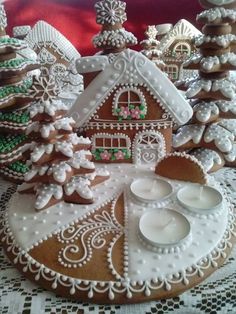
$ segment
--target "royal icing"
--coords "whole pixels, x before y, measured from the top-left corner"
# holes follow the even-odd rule
[[[91,199],[93,198],[93,194],[89,186],[90,186],[90,181],[87,179],[80,177],[76,176],[72,178],[72,179],[69,183],[65,184],[64,187],[65,194],[69,196],[73,194],[74,192],[78,194],[81,198],[87,199]]]
[[[199,148],[192,151],[191,150],[191,155],[193,155],[203,166],[205,171],[208,172],[213,168],[215,164],[219,165],[223,164],[222,158],[221,157],[216,151],[208,149],[203,148]]]
[[[199,47],[203,45],[204,44],[209,44],[210,47],[212,43],[213,44],[217,44],[219,47],[226,48],[232,43],[235,43],[236,41],[236,35],[231,34],[227,34],[227,35],[214,36],[210,36],[202,35],[195,38],[194,40],[196,47]]]
[[[227,153],[231,151],[232,147],[233,147],[234,135],[229,131],[217,124],[212,124],[208,126],[204,135],[204,141],[207,143],[209,143],[213,141],[216,147],[222,152]]]
[[[205,130],[205,126],[201,125],[187,125],[179,128],[176,134],[173,135],[173,147],[177,148],[187,143],[192,140],[194,144],[199,144],[202,138],[204,130]]]
[[[70,173],[72,173],[72,169],[70,165],[68,163],[64,162],[61,162],[57,164],[53,164],[53,165],[49,167],[47,174],[48,175],[52,175],[54,180],[59,183],[61,184],[65,182],[67,178],[67,174]]]
[[[195,114],[196,119],[201,122],[204,123],[208,121],[212,118],[214,118],[219,115],[219,109],[215,102],[199,102],[201,103],[197,103],[193,108],[193,110]]]
[[[42,209],[49,204],[52,199],[54,198],[57,200],[58,200],[62,199],[63,195],[63,190],[61,186],[60,185],[52,184],[45,184],[47,185],[43,185],[37,188],[37,192],[36,197],[35,207],[37,210],[41,210]]]
[[[213,22],[219,19],[220,21],[229,18],[232,22],[233,23],[236,19],[236,11],[234,10],[227,9],[223,8],[211,8],[211,9],[204,11],[198,15],[197,16],[197,20],[199,21],[203,19],[206,19],[208,22],[209,23]]]
[[[29,109],[29,113],[31,118],[35,117],[38,114],[42,114],[44,113],[52,117],[54,117],[58,111],[66,111],[68,110],[68,106],[64,104],[61,100],[55,100],[51,102],[50,101],[38,102],[31,105]]]

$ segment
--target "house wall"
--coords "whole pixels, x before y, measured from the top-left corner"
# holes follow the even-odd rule
[[[137,134],[141,132],[146,132],[150,130],[152,135],[155,132],[159,132],[164,137],[164,148],[167,153],[171,151],[172,131],[172,123],[170,118],[161,107],[160,104],[150,93],[145,87],[141,86],[139,88],[145,97],[147,105],[147,112],[144,120],[129,120],[123,119],[119,121],[118,117],[113,114],[113,100],[117,91],[121,86],[117,86],[116,88],[105,102],[97,111],[90,120],[86,128],[86,136],[90,137],[93,143],[93,136],[103,132],[104,137],[115,135],[124,135],[130,142],[131,156],[122,161],[123,162],[132,162],[134,158],[134,153],[133,149]],[[109,140],[103,141],[101,137],[98,141],[101,146],[105,143],[105,145],[109,145]],[[111,162],[121,162],[120,160],[114,160]],[[100,162],[108,162],[101,160],[96,160]]]
[[[176,81],[184,78],[183,65],[184,61],[188,59],[192,54],[196,52],[196,49],[192,43],[190,38],[186,39],[182,38],[184,39],[178,39],[176,40],[167,48],[163,54],[163,60],[166,65],[165,70],[169,75],[169,78],[174,82]],[[183,43],[190,47],[189,55],[184,53],[183,54],[177,53],[174,52],[176,46]],[[176,75],[171,75],[170,70],[170,66],[173,66],[172,65],[176,66],[177,70]]]

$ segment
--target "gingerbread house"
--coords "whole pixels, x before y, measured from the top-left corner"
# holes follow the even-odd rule
[[[76,119],[78,128],[91,138],[93,155],[96,161],[117,162],[132,162],[140,164],[156,162],[171,150],[172,127],[174,123],[180,125],[185,123],[192,117],[192,109],[188,103],[178,91],[165,74],[158,69],[154,63],[149,60],[142,54],[130,49],[125,49],[110,60],[109,55],[98,55],[77,59],[77,70],[84,75],[85,90],[79,97],[69,113]]]
[[[195,71],[187,70],[183,70],[183,64],[192,54],[196,53],[196,48],[192,41],[193,37],[201,35],[201,32],[185,19],[182,19],[173,26],[169,24],[165,24],[157,25],[156,27],[159,34],[160,43],[159,48],[162,53],[162,60],[166,65],[164,70],[168,75],[170,79],[174,82],[181,79],[191,77],[195,74]]]
[[[65,38],[59,31],[49,24],[44,21],[38,21],[31,30],[28,30],[25,40],[28,44],[30,48],[34,50],[38,54],[38,59],[41,65],[41,69],[43,74],[53,76],[58,86],[65,90],[65,85],[67,86],[68,80],[71,81],[71,77],[76,78],[76,82],[71,82],[72,86],[74,84],[76,85],[76,89],[80,92],[83,88],[82,81],[82,77],[71,75],[71,68],[73,68],[73,61],[80,57],[80,54],[70,41]],[[19,35],[23,32],[24,34],[26,26],[22,28],[18,28],[14,31]]]

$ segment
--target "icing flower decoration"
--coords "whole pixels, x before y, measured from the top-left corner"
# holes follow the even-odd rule
[[[131,109],[131,117],[134,119],[140,119],[141,112],[138,106],[137,106],[133,109]]]
[[[101,159],[104,160],[110,160],[112,155],[113,154],[109,153],[106,149],[105,151],[100,153]]]
[[[119,116],[120,116],[125,119],[126,119],[130,116],[130,112],[129,107],[123,107],[123,105],[120,109]]]
[[[119,150],[118,152],[114,154],[114,155],[116,159],[117,160],[121,160],[126,159],[124,157],[124,153],[123,152]]]

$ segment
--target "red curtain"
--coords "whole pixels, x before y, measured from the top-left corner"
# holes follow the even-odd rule
[[[92,37],[100,31],[100,26],[96,24],[96,18],[94,8],[95,0],[9,0],[5,2],[5,8],[7,12],[8,20],[8,31],[11,35],[11,30],[13,26],[26,25],[33,25],[39,20],[44,20],[54,26],[72,42],[82,55],[88,55],[96,52],[91,42]],[[184,18],[199,27],[195,22],[195,17],[201,10],[197,0],[126,0],[128,20],[125,24],[125,28],[129,31],[133,32],[140,42],[144,37],[144,31],[147,25],[166,23],[176,23],[179,19]]]

